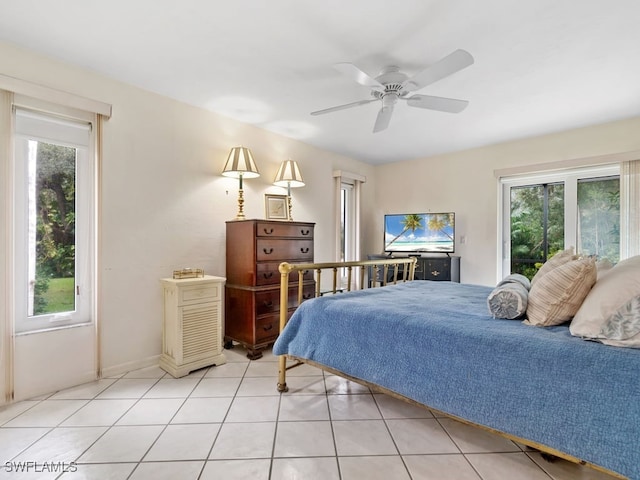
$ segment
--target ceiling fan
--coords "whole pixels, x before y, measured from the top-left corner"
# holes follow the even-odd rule
[[[459,49],[411,77],[401,72],[397,66],[389,66],[383,69],[377,77],[373,78],[351,63],[340,63],[333,65],[336,70],[360,84],[371,88],[371,98],[312,112],[311,115],[320,115],[367,104],[376,101],[381,101],[382,105],[378,113],[373,132],[380,132],[388,127],[395,104],[400,100],[406,100],[409,106],[453,113],[459,113],[467,107],[469,101],[442,97],[416,94],[412,93],[473,64],[474,60],[471,54],[464,50]]]

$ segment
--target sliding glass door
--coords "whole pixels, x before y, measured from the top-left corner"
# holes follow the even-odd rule
[[[619,259],[620,251],[620,193],[619,170],[617,166],[601,167],[502,179],[502,259],[501,278],[510,273],[520,273],[531,278],[545,261],[557,252],[571,246],[580,254],[608,260],[615,264]]]

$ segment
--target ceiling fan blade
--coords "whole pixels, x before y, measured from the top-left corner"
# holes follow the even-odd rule
[[[473,57],[469,52],[461,49],[457,50],[408,79],[402,84],[405,91],[416,91],[439,80],[465,68],[475,63]]]
[[[380,110],[377,116],[375,124],[373,129],[373,133],[376,133],[386,129],[388,126],[394,109],[393,104],[389,106],[383,106]]]
[[[379,82],[367,74],[351,63],[338,63],[334,65],[335,69],[344,75],[352,79],[358,83],[365,86],[371,87],[375,87],[384,89],[384,86]]]
[[[363,105],[379,100],[374,98],[372,99],[368,99],[337,106],[332,107],[312,112],[310,114],[314,116],[333,112],[354,107]]]
[[[415,107],[435,110],[452,113],[459,113],[465,109],[468,106],[469,102],[465,100],[454,99],[442,97],[423,95],[414,95],[406,99],[408,104],[408,105]]]

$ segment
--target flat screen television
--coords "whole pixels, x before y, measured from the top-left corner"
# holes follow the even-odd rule
[[[443,213],[395,214],[385,214],[384,219],[384,251],[390,253],[400,252],[411,253],[453,253],[455,249],[455,216],[453,212]]]

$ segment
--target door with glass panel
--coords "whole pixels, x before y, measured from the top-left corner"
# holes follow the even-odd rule
[[[17,399],[56,390],[96,378],[96,342],[94,315],[93,259],[93,172],[91,122],[69,119],[18,108],[15,112],[14,199],[15,210],[14,217],[15,258],[14,263],[15,319],[14,366],[14,390]]]
[[[590,169],[583,169],[526,178],[503,179],[502,206],[503,222],[503,259],[501,277],[511,273],[519,273],[531,278],[545,261],[559,251],[572,246],[579,255],[594,257],[599,260],[606,260],[614,264],[619,260],[620,250],[620,185],[617,165]]]

